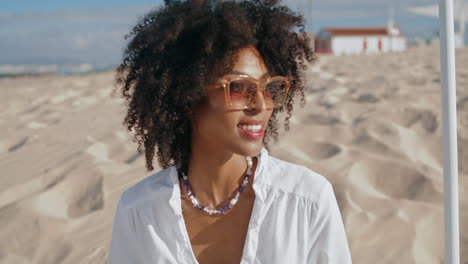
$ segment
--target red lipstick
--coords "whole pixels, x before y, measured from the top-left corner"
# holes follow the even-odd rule
[[[257,140],[263,138],[264,134],[264,121],[251,120],[249,121],[245,121],[238,124],[238,127],[243,135],[247,138]],[[259,130],[245,127],[246,126],[258,126],[260,125],[261,127]]]

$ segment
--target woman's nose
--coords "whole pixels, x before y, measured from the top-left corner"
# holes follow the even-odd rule
[[[246,107],[247,109],[252,110],[254,109],[262,111],[268,109],[268,106],[263,93],[260,89],[257,89],[255,93],[252,97],[249,104]]]

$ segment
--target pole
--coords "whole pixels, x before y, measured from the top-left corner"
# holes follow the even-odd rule
[[[461,42],[461,47],[464,47],[465,45],[465,0],[460,0],[461,4],[460,5],[460,12],[459,23],[459,27]]]
[[[441,31],[440,48],[442,92],[443,134],[444,175],[444,208],[445,230],[445,264],[460,264],[459,245],[459,230],[458,197],[458,171],[457,148],[456,85],[455,71],[454,32],[453,0],[440,0],[439,5],[440,33]]]

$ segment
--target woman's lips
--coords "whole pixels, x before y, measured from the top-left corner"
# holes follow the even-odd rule
[[[238,127],[241,131],[241,133],[245,136],[250,139],[255,139],[255,140],[263,138],[264,134],[264,130],[263,126],[260,130],[256,131],[254,131],[247,129],[241,128],[243,127],[238,126]]]

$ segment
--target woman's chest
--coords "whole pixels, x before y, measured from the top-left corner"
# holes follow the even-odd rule
[[[183,215],[192,250],[199,263],[240,263],[243,254],[245,242],[249,227],[249,223],[254,202],[254,196],[248,196],[239,200],[235,207],[226,215],[209,215],[192,206],[187,202],[183,202],[182,207],[184,211]]]
[[[182,214],[171,214],[172,207],[168,208],[158,207],[152,210],[142,210],[135,213],[132,218],[136,223],[137,238],[143,242],[139,247],[147,262],[141,263],[198,263],[222,263],[306,263],[311,247],[314,242],[313,234],[315,229],[314,222],[309,216],[313,216],[312,204],[306,200],[295,196],[263,189],[259,185],[255,198],[245,199],[241,198],[234,208],[226,215],[216,216],[207,214],[194,207],[191,202],[182,200],[182,204],[175,202],[174,206],[183,209]]]

